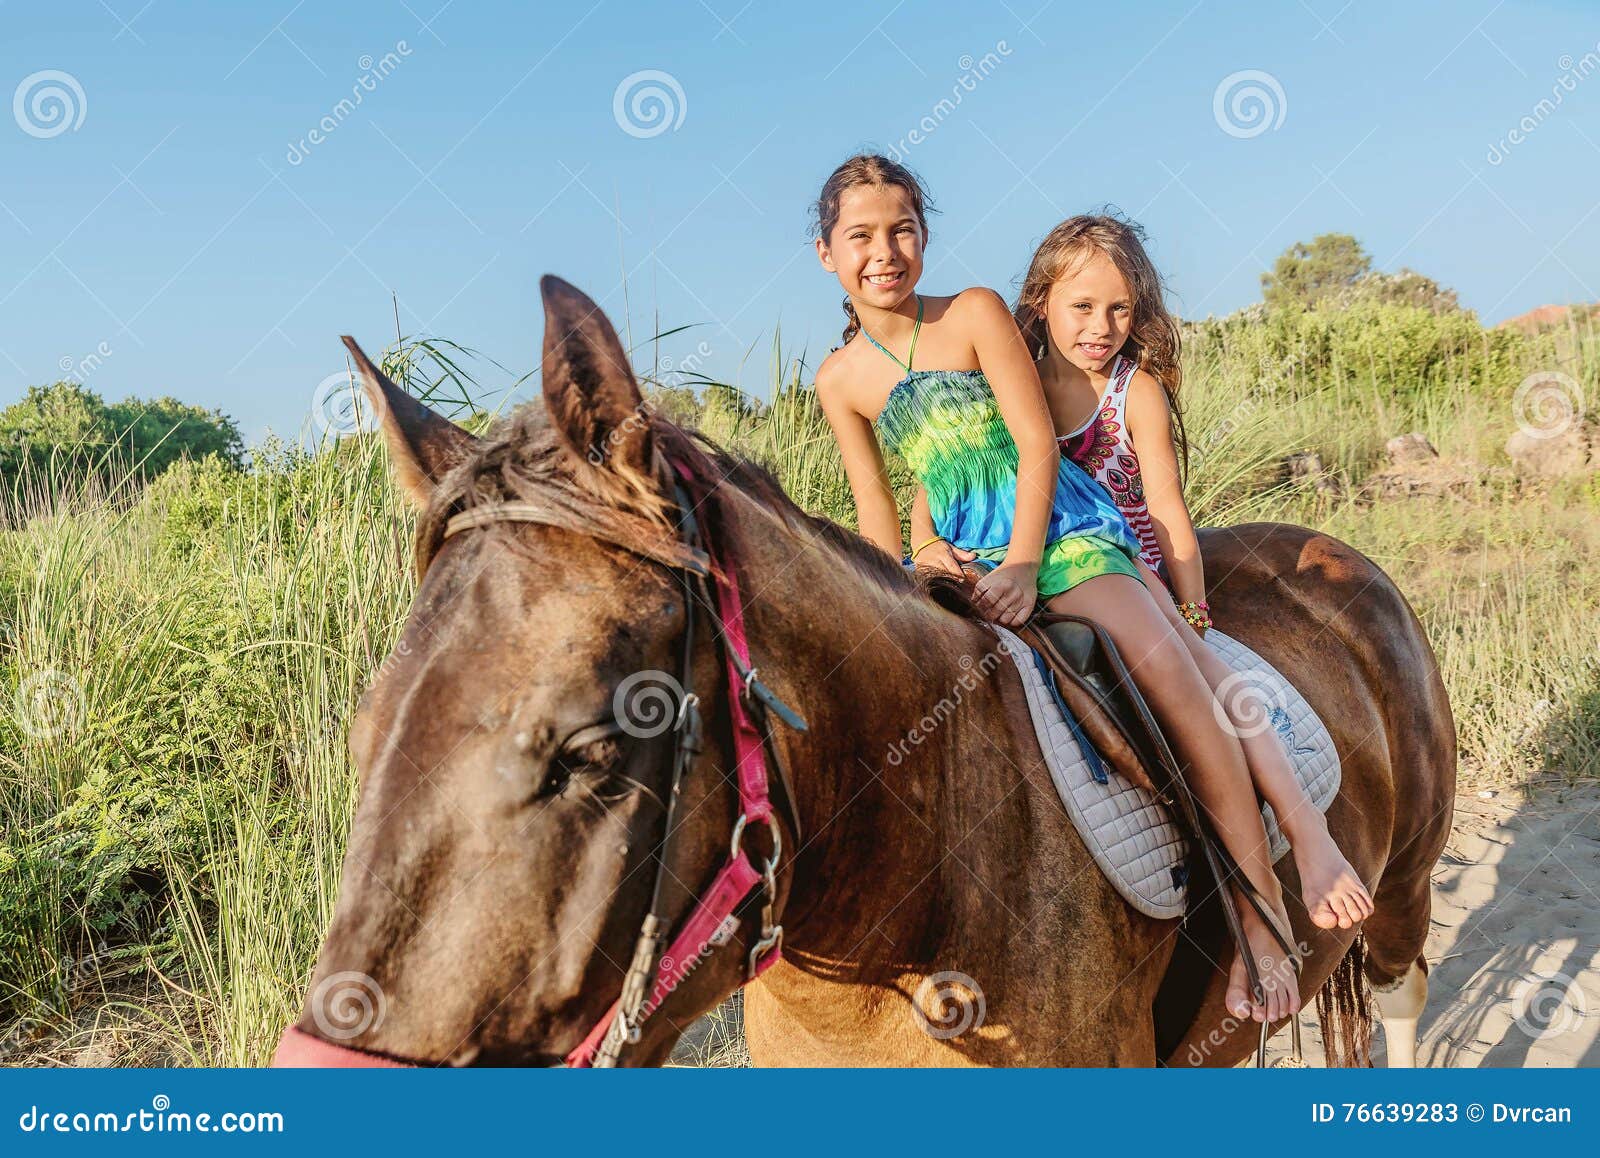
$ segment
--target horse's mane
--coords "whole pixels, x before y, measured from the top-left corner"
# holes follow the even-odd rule
[[[731,486],[792,533],[821,543],[862,579],[892,593],[931,600],[962,616],[976,615],[961,585],[926,571],[911,572],[875,545],[831,520],[802,510],[787,494],[769,469],[723,448],[702,433],[684,429],[655,412],[645,415],[650,429],[651,461],[647,470],[634,467],[618,457],[575,454],[552,423],[542,402],[523,404],[494,425],[475,449],[442,479],[417,527],[417,561],[423,570],[443,541],[445,524],[455,513],[496,503],[538,501],[555,513],[552,523],[630,546],[648,557],[669,558],[680,553],[670,463],[683,463],[710,490],[711,524],[728,525],[720,489]]]

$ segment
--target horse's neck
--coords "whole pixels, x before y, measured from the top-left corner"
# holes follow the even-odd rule
[[[751,570],[751,638],[766,677],[810,722],[803,735],[779,729],[778,743],[791,772],[804,831],[799,850],[785,854],[784,961],[747,995],[746,1028],[752,1054],[765,1064],[949,1064],[957,1057],[976,1063],[1098,1063],[1144,1059],[1153,1047],[1143,1038],[1109,1030],[1102,1008],[1113,1002],[1129,1023],[1149,1008],[1164,960],[1153,952],[1161,927],[1133,913],[1104,880],[1066,818],[1034,739],[1022,686],[992,632],[860,575],[828,547],[801,548],[764,540]],[[916,994],[940,993],[953,978],[955,1001],[975,987],[986,1029],[952,1044],[909,1015],[906,1000],[932,1016],[944,1015]]]
[[[783,918],[792,957],[810,959],[820,969],[867,980],[933,965],[952,939],[981,937],[998,944],[1026,886],[1018,869],[1031,854],[1040,797],[1021,771],[1037,760],[1023,751],[1014,698],[1004,694],[1007,660],[992,633],[906,593],[890,592],[840,563],[831,551],[817,550],[776,558],[783,578],[763,588],[763,575],[752,573],[751,637],[767,673],[809,721],[807,734],[780,736],[805,830]]]

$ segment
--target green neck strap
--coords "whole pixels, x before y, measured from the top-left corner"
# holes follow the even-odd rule
[[[860,330],[870,343],[897,364],[908,374],[912,373],[914,357],[924,313],[924,301],[918,294],[917,299],[917,315],[908,351],[907,359],[903,362],[873,337],[863,326]]]

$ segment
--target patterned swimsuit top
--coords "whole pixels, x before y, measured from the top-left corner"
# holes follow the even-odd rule
[[[1003,548],[1009,544],[1014,524],[1019,454],[988,381],[981,370],[916,370],[911,367],[923,316],[923,302],[919,295],[917,322],[904,363],[862,328],[862,335],[904,371],[873,424],[885,448],[901,456],[926,492],[936,532],[962,548]],[[1073,536],[1095,535],[1135,556],[1140,543],[1107,495],[1083,470],[1062,459],[1045,542]]]
[[[1110,382],[1096,412],[1084,426],[1071,434],[1058,437],[1058,444],[1063,455],[1075,463],[1098,482],[1111,497],[1138,539],[1141,559],[1165,580],[1160,547],[1148,508],[1139,460],[1129,433],[1126,412],[1128,389],[1138,364],[1118,354],[1112,365]]]

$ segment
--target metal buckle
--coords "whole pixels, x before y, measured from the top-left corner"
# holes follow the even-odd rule
[[[781,925],[774,925],[764,929],[762,936],[750,950],[747,969],[747,980],[755,980],[758,968],[764,958],[772,952],[782,951],[783,929]]]

